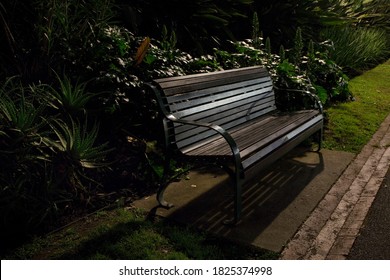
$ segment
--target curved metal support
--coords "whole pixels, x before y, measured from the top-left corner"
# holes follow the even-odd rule
[[[160,206],[161,206],[168,209],[173,207],[174,205],[170,203],[167,202],[164,198],[164,193],[166,189],[168,186],[168,184],[161,185],[157,192],[157,200]]]
[[[167,202],[164,198],[164,193],[169,183],[172,179],[168,180],[168,179],[170,168],[171,153],[169,147],[168,142],[169,144],[169,136],[167,132],[168,130],[168,124],[166,119],[163,119],[163,123],[165,138],[165,152],[166,156],[164,165],[164,169],[163,174],[160,185],[157,192],[157,196],[156,197],[159,204],[161,206],[168,209],[174,206],[173,204]]]
[[[321,101],[317,95],[312,93],[313,92],[307,91],[304,92],[315,101],[317,107],[321,114],[323,114],[323,106]]]
[[[317,95],[307,90],[290,89],[284,88],[286,89],[277,88],[279,87],[274,86],[275,89],[282,91],[299,92],[303,93],[309,96],[315,103],[315,108],[316,108],[321,112],[319,113],[323,114],[323,106],[321,101]]]

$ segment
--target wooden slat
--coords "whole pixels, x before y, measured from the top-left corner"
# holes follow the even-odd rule
[[[184,101],[188,100],[201,98],[205,96],[214,95],[225,92],[233,90],[238,88],[249,87],[254,85],[258,85],[254,88],[259,88],[267,86],[272,86],[272,82],[270,77],[266,77],[260,78],[256,77],[255,79],[240,81],[233,84],[225,84],[218,86],[210,87],[206,87],[202,89],[194,90],[186,92],[182,89],[178,94],[167,96],[166,101],[170,104]]]
[[[193,75],[179,77],[160,79],[154,81],[162,91],[162,98],[166,104],[167,111],[177,118],[182,118],[205,123],[214,123],[222,126],[226,129],[230,129],[257,117],[268,113],[276,109],[274,93],[272,89],[272,83],[271,78],[265,68],[256,66],[247,68],[236,69],[219,72]],[[192,146],[200,141],[202,142],[215,135],[215,132],[206,128],[187,125],[175,125],[173,130],[169,130],[174,133],[174,138],[179,148],[183,148],[187,146]]]
[[[274,93],[268,89],[262,89],[254,91],[253,91],[246,93],[246,92],[240,95],[236,95],[228,98],[200,105],[195,107],[191,107],[181,111],[177,111],[173,110],[173,115],[178,118],[180,118],[200,112],[205,111],[222,106],[230,104],[233,104],[241,100],[255,96],[260,96],[258,95],[265,96],[261,94],[264,94],[273,95]]]
[[[250,79],[269,76],[269,75],[265,68],[257,66],[245,68],[235,69],[208,73],[192,75],[170,78],[158,79],[154,81],[159,85],[159,87],[164,91],[166,95],[172,95],[177,93],[200,89],[207,87],[211,87],[221,85],[237,82]]]
[[[276,119],[273,123],[274,127],[273,127],[267,132],[266,130],[266,135],[269,134],[269,136],[265,137],[260,141],[253,143],[253,140],[248,142],[248,138],[241,137],[244,134],[249,135],[252,133],[264,133],[261,127],[257,126],[255,130],[253,127],[247,127],[247,132],[243,131],[240,131],[241,134],[239,139],[235,138],[236,140],[240,142],[240,146],[242,147],[242,156],[245,157],[258,150],[262,147],[268,142],[272,142],[273,140],[281,137],[283,138],[288,132],[292,131],[310,120],[318,113],[316,112],[308,113],[298,115],[294,115],[287,120],[284,118],[280,118]]]
[[[241,98],[247,98],[253,96],[258,95],[265,92],[270,92],[272,89],[272,82],[268,82],[263,84],[257,84],[245,87],[241,86],[235,87],[225,91],[221,92],[217,92],[210,90],[210,93],[214,93],[206,96],[192,95],[192,98],[184,98],[179,102],[171,103],[169,106],[170,110],[173,112],[206,104],[210,104],[216,107],[221,106],[220,103],[214,103],[218,101],[224,100],[228,103],[235,99],[228,99],[237,96]]]

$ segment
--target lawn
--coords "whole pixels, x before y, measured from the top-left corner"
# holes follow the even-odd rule
[[[345,103],[341,103],[326,110],[328,120],[325,131],[325,136],[324,147],[328,149],[340,150],[358,153],[362,148],[370,139],[390,112],[390,60],[382,64],[371,70],[366,72],[360,76],[356,77],[350,81],[350,88],[356,101]]]
[[[12,259],[278,259],[277,253],[237,244],[182,225],[173,224],[163,220],[153,219],[136,209],[119,207],[115,209],[98,211],[44,237],[37,237],[30,243],[16,250],[5,258]],[[357,153],[366,144],[390,111],[390,61],[389,61],[351,80],[350,85],[355,101],[351,102],[338,104],[326,110],[327,120],[324,146],[328,149],[342,150]]]

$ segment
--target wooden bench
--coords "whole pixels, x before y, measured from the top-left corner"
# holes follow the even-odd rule
[[[242,186],[252,167],[256,172],[278,159],[307,138],[314,134],[318,134],[318,149],[321,148],[323,125],[323,115],[321,102],[315,95],[305,92],[311,99],[312,107],[292,112],[281,112],[276,107],[274,90],[270,75],[265,68],[258,66],[244,68],[169,78],[158,79],[147,85],[155,92],[164,117],[163,123],[164,127],[167,152],[165,173],[168,173],[170,158],[176,154],[192,158],[202,158],[214,163],[229,167],[234,184],[234,217],[225,222],[235,224],[240,220],[242,205],[241,198]],[[172,206],[164,200],[164,191],[168,184],[163,184],[157,194],[157,199],[161,206],[168,207]]]

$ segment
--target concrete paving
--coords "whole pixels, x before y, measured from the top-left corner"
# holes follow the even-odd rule
[[[154,196],[145,198],[134,203],[135,207],[150,211],[154,214],[171,219],[177,222],[196,227],[217,235],[243,243],[274,251],[279,253],[327,193],[355,156],[351,153],[323,150],[319,153],[308,151],[302,148],[298,148],[265,170],[260,172],[256,177],[245,185],[243,189],[243,218],[239,225],[232,227],[225,226],[222,222],[232,215],[233,206],[232,202],[233,190],[229,177],[225,172],[217,168],[205,168],[191,171],[186,179],[171,184],[168,188],[165,196],[167,200],[176,206],[170,209],[159,208]]]

